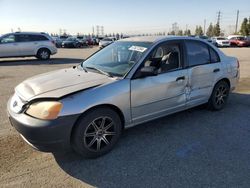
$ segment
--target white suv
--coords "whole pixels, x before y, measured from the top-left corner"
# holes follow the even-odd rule
[[[220,47],[230,47],[230,43],[228,39],[224,37],[213,37],[212,40],[212,42],[215,46]]]
[[[53,40],[49,35],[45,33],[25,32],[15,32],[17,33],[12,33],[6,34],[0,37],[0,58],[3,57],[19,57],[34,56],[40,59],[45,60],[49,59],[51,54],[52,55],[57,53],[57,49]]]

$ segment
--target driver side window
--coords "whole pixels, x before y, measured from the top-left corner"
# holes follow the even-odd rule
[[[11,34],[11,35],[6,36],[2,38],[0,42],[3,43],[14,43],[15,41],[15,36]]]
[[[156,70],[158,74],[160,74],[175,70],[181,68],[181,57],[180,48],[179,44],[173,43],[163,43],[155,48],[146,60],[144,64],[144,67],[150,66],[151,67],[155,67]]]

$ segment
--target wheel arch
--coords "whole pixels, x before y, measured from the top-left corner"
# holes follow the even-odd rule
[[[110,104],[99,104],[101,105],[97,105],[92,107],[88,109],[82,113],[81,114],[77,119],[74,124],[71,130],[70,136],[70,140],[71,144],[72,142],[73,135],[78,123],[84,115],[99,108],[109,108],[115,111],[119,116],[121,120],[122,126],[122,130],[124,129],[125,123],[125,118],[123,113],[117,106]]]
[[[49,51],[50,53],[51,54],[52,54],[51,50],[47,47],[45,46],[41,46],[36,49],[36,53],[34,54],[38,55],[38,52],[43,49],[45,49]]]
[[[214,88],[216,84],[222,81],[224,81],[228,84],[229,88],[231,88],[231,84],[229,79],[225,77],[226,78],[222,78],[218,80],[214,86]]]

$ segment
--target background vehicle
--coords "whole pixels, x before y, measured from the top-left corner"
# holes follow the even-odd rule
[[[40,59],[45,60],[50,58],[50,55],[57,53],[57,49],[55,45],[55,41],[47,34],[43,33],[27,32],[18,32],[14,33],[11,33],[4,35],[0,38],[0,57],[19,57],[34,56]]]
[[[206,41],[211,43],[212,42],[211,38],[210,38],[206,36],[202,35],[203,36],[195,36],[195,37]]]
[[[218,47],[230,47],[230,43],[228,39],[224,37],[212,37],[211,39],[213,44]]]
[[[246,47],[250,46],[250,41],[248,41],[245,37],[241,36],[237,36],[239,37],[234,37],[230,38],[229,42],[230,40],[230,45],[236,47]]]
[[[243,37],[240,35],[228,35],[227,39],[228,38],[229,41],[231,38],[239,37]]]
[[[97,157],[106,153],[112,149],[117,142],[123,129],[173,113],[206,103],[211,110],[221,110],[225,105],[230,91],[235,88],[239,77],[239,63],[236,58],[227,56],[213,45],[199,39],[183,37],[157,37],[140,37],[121,40],[114,43],[99,51],[76,67],[59,70],[33,77],[23,82],[16,87],[14,96],[10,98],[7,106],[11,122],[29,144],[43,151],[47,151],[62,147],[73,147],[80,154],[86,157]]]
[[[68,38],[62,42],[62,47],[65,48],[80,48],[84,46],[85,45],[84,42],[74,37],[70,37]]]
[[[100,40],[99,45],[100,48],[103,48],[109,45],[115,41],[115,38],[113,37],[108,37],[106,38],[102,38],[104,39]]]
[[[56,47],[59,48],[60,48],[62,44],[62,40],[58,37],[52,37],[52,38],[55,42]]]

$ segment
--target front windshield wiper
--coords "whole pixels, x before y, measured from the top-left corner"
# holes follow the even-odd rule
[[[95,67],[87,67],[89,66],[86,67],[82,66],[83,68],[95,70],[102,74],[103,74],[109,77],[114,77],[109,73]]]

